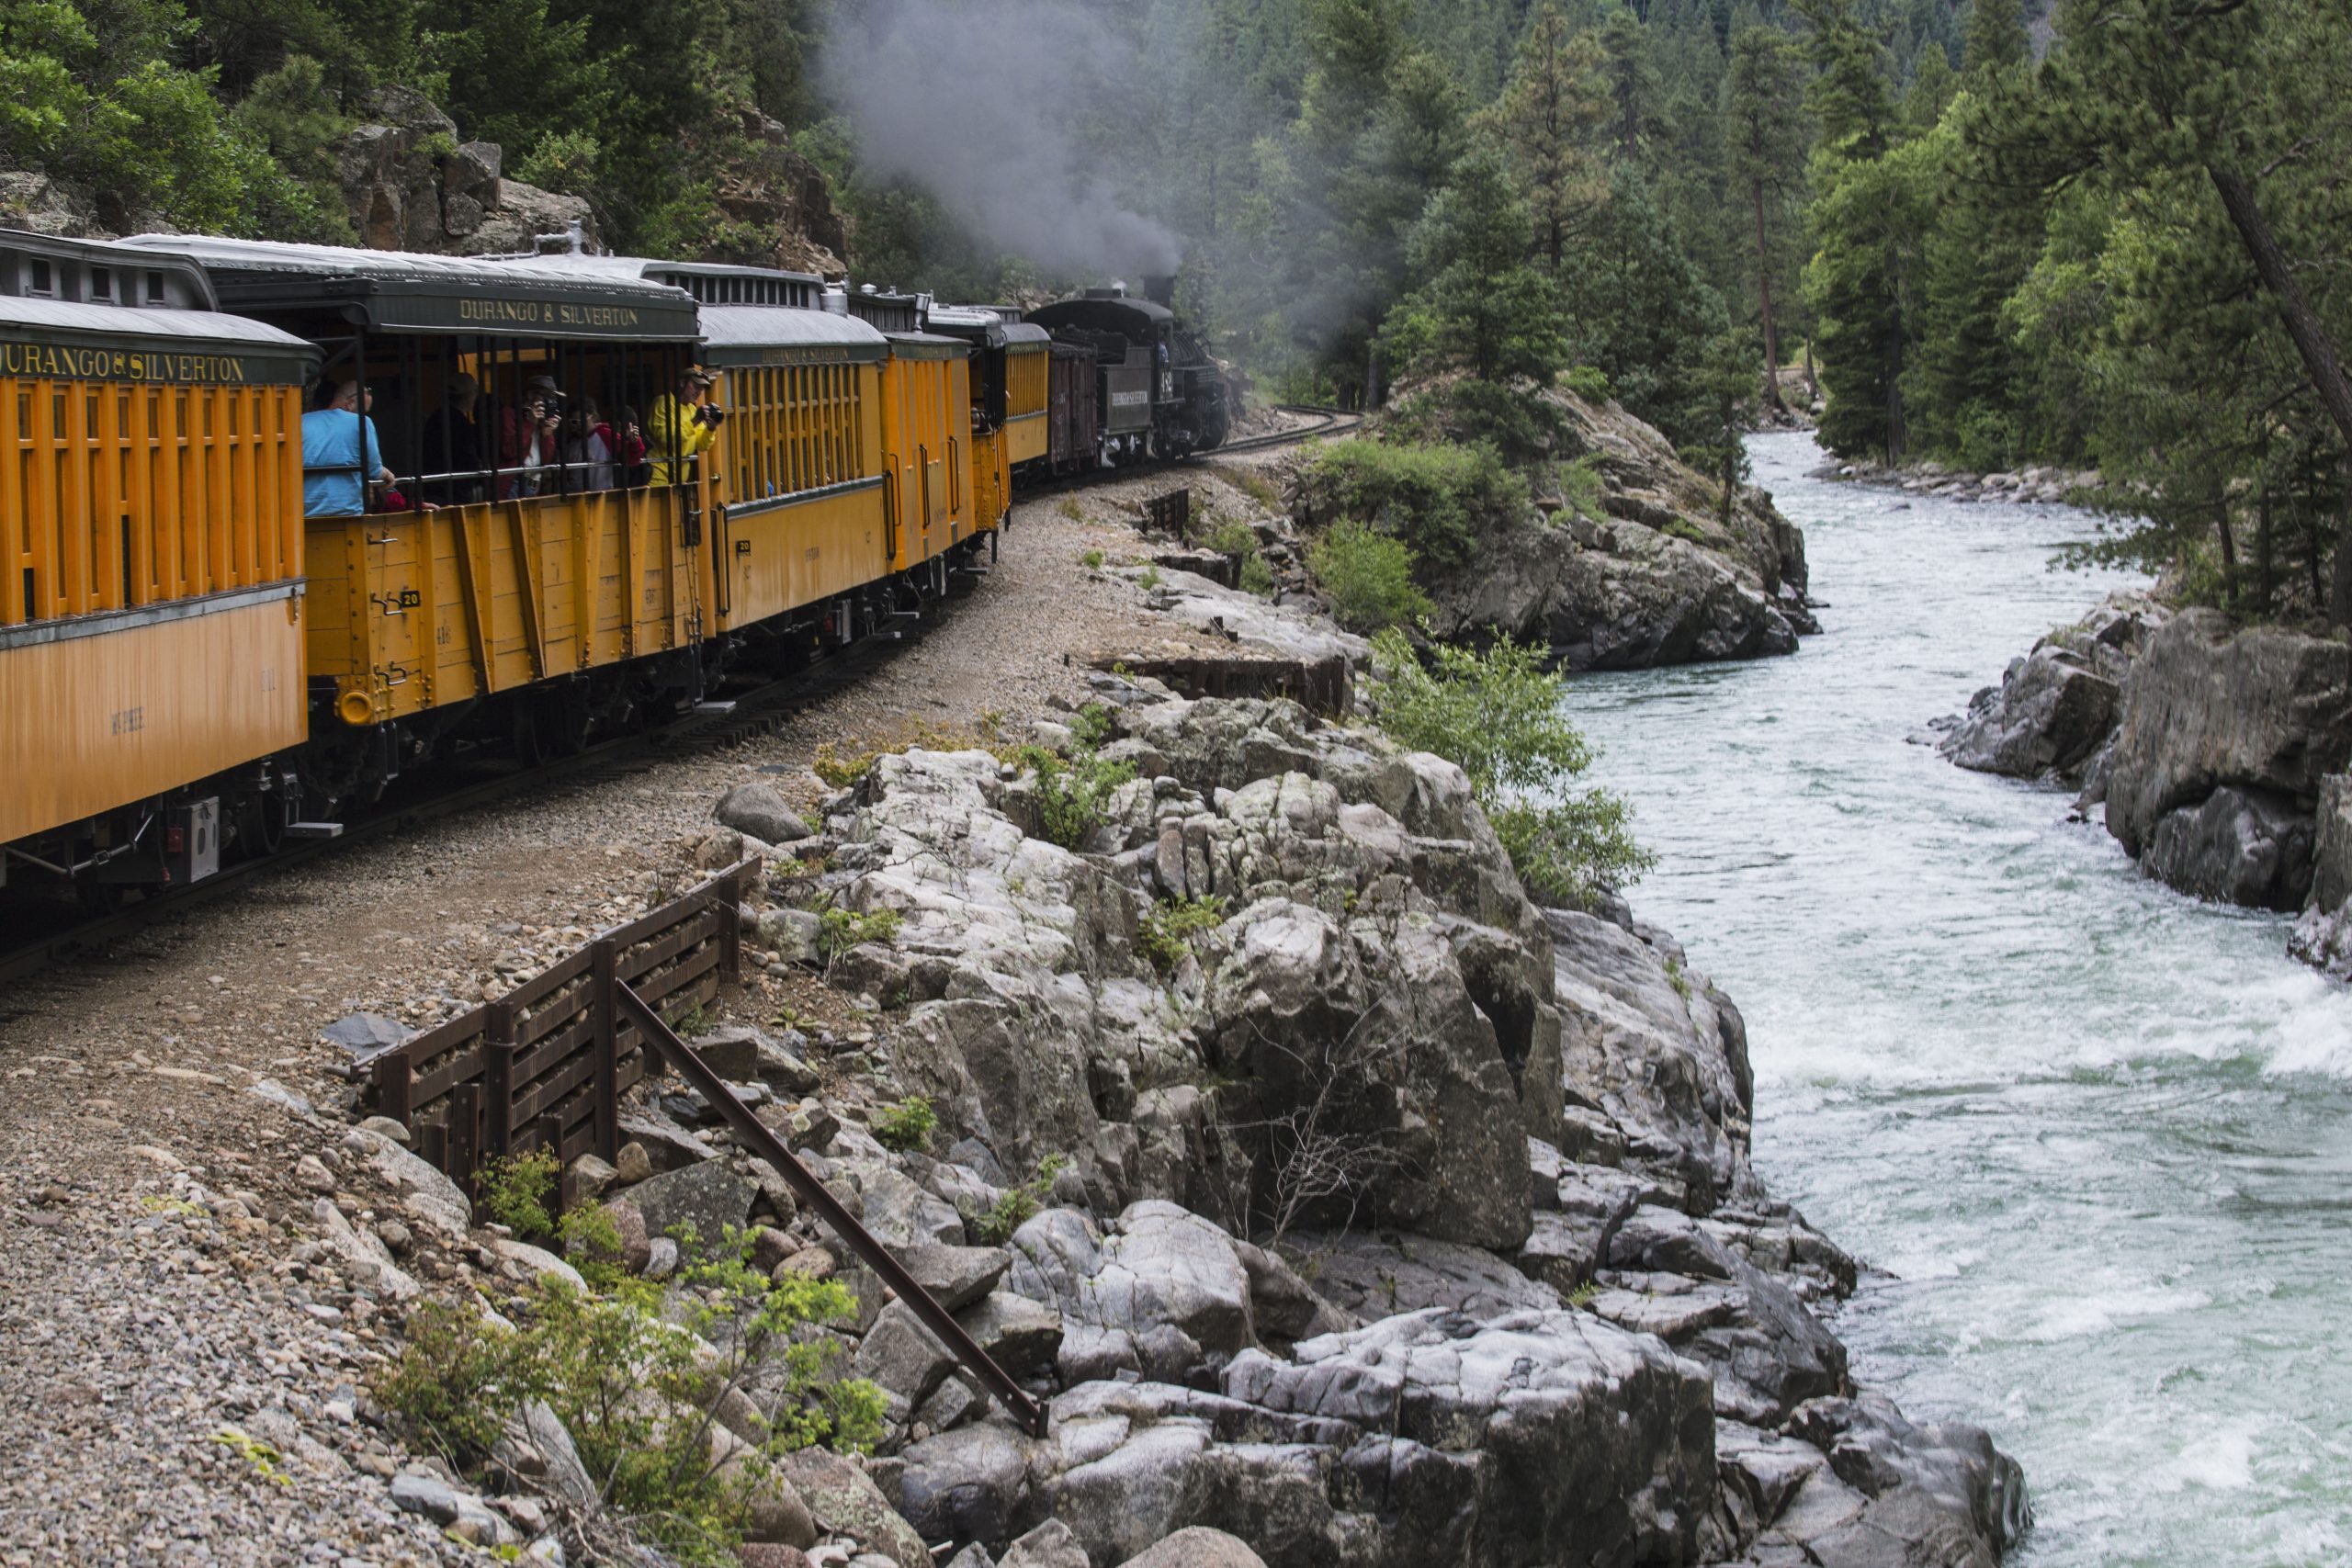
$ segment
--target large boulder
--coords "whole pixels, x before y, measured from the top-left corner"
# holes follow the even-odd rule
[[[2000,685],[1979,692],[1960,724],[1939,745],[1945,755],[1962,768],[2023,778],[2075,776],[2114,730],[2120,689],[2066,649],[2042,645],[2010,668]]]
[[[2118,739],[2105,771],[2105,820],[2109,830],[2134,857],[2144,853],[2162,820],[2184,807],[2199,807],[2222,785],[2268,792],[2310,811],[2323,777],[2352,761],[2352,648],[2267,626],[2241,628],[2217,611],[2185,610],[2153,634],[2126,686]]]
[[[1105,1377],[1122,1370],[1165,1381],[1184,1381],[1204,1369],[1213,1370],[1256,1343],[1250,1274],[1233,1238],[1208,1221],[1165,1201],[1148,1201],[1131,1206],[1103,1233],[1075,1210],[1050,1210],[1028,1221],[1012,1238],[1014,1260],[1007,1280],[1013,1292],[1057,1309],[1064,1325],[1063,1362],[1071,1365],[1074,1350],[1084,1357],[1087,1374]]]
[[[2255,908],[2286,911],[2301,908],[2312,881],[2313,818],[2289,796],[2271,791],[2223,784],[2196,807],[2184,807],[2159,818],[2143,846],[2139,862],[2144,874],[2192,896]]]
[[[1730,1001],[1682,963],[1680,949],[1657,932],[1645,937],[1599,916],[1553,909],[1546,913],[1553,935],[1568,1099],[1577,1112],[1563,1119],[1561,1150],[1574,1159],[1641,1170],[1668,1188],[1699,1213],[1753,1185],[1747,1160],[1753,1089],[1743,1021]]]

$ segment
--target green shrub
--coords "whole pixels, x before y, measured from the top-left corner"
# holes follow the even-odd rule
[[[1225,474],[1234,485],[1261,507],[1269,512],[1279,513],[1283,510],[1282,496],[1274,484],[1261,474],[1252,469],[1235,469]]]
[[[637,1280],[600,1292],[554,1283],[526,1299],[510,1332],[472,1310],[426,1303],[410,1314],[406,1348],[373,1380],[374,1392],[419,1439],[463,1468],[480,1466],[508,1420],[528,1401],[544,1400],[570,1434],[593,1483],[639,1536],[690,1564],[733,1563],[756,1497],[741,1470],[716,1467],[707,1431],[727,1389],[755,1364],[766,1370],[753,1449],[765,1459],[820,1443],[861,1451],[881,1436],[882,1395],[871,1383],[832,1375],[842,1343],[816,1330],[855,1319],[856,1301],[840,1283],[791,1273],[772,1280],[752,1263],[750,1236],[731,1230],[714,1258],[684,1269],[674,1295]]]
[[[524,1154],[489,1160],[479,1171],[478,1181],[482,1205],[492,1220],[510,1228],[518,1238],[534,1241],[555,1235],[554,1211],[560,1206],[558,1187],[561,1169],[553,1152],[539,1148]]]
[[[1229,520],[1220,525],[1207,536],[1204,546],[1208,550],[1230,556],[1246,557],[1256,554],[1259,548],[1258,536],[1247,524]]]
[[[1307,551],[1308,570],[1331,599],[1334,616],[1348,628],[1368,634],[1411,622],[1431,612],[1430,600],[1413,583],[1411,549],[1401,541],[1350,520],[1335,523]]]
[[[1577,365],[1562,373],[1562,382],[1578,397],[1589,402],[1608,402],[1614,395],[1608,375],[1597,367]]]
[[[1140,922],[1136,949],[1162,973],[1172,973],[1192,952],[1192,939],[1199,933],[1216,928],[1226,917],[1225,899],[1212,896],[1199,898],[1181,898],[1155,907]]]
[[[1467,563],[1481,540],[1498,528],[1523,519],[1531,503],[1527,486],[1491,446],[1378,442],[1356,437],[1324,448],[1302,468],[1303,511],[1313,517],[1369,523],[1404,540],[1421,564],[1442,570]]]
[[[1090,548],[1080,553],[1079,557],[1080,563],[1090,570],[1098,570],[1104,564],[1105,557],[1104,552],[1098,548]]]
[[[1105,761],[1091,749],[1083,748],[1069,760],[1035,744],[1020,747],[1014,754],[1015,764],[1035,773],[1045,838],[1067,850],[1080,850],[1103,824],[1102,810],[1111,794],[1136,775],[1132,763]]]
[[[1272,596],[1277,585],[1271,569],[1261,555],[1254,553],[1244,556],[1238,576],[1238,585],[1241,590],[1261,597]]]
[[[1156,565],[1147,569],[1137,580],[1138,586],[1148,592],[1159,586],[1163,580]]]
[[[1055,1155],[1044,1159],[1028,1180],[1008,1190],[985,1213],[966,1216],[981,1245],[1004,1247],[1020,1226],[1041,1211],[1067,1161],[1063,1156]]]
[[[1378,725],[1403,746],[1444,756],[1461,765],[1532,895],[1584,907],[1601,890],[1623,886],[1655,863],[1631,836],[1629,807],[1621,797],[1602,790],[1573,791],[1571,785],[1593,761],[1590,748],[1560,711],[1560,677],[1543,668],[1536,649],[1505,639],[1483,653],[1440,644],[1425,665],[1403,633],[1390,629],[1374,645],[1384,680],[1376,697]]]
[[[932,1146],[938,1122],[936,1111],[927,1098],[913,1095],[874,1118],[871,1133],[885,1147],[901,1153],[927,1152]]]

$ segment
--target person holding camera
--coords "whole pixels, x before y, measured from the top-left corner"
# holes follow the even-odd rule
[[[543,471],[560,462],[559,437],[565,398],[552,378],[543,374],[530,377],[524,385],[519,409],[511,407],[502,411],[502,468],[520,470],[518,477],[502,482],[501,499],[536,495],[552,488]]]
[[[652,461],[651,482],[658,485],[682,482],[692,471],[691,460],[712,446],[726,417],[725,411],[710,400],[711,389],[720,378],[718,372],[693,365],[681,377],[674,393],[666,393],[654,402],[645,432]]]

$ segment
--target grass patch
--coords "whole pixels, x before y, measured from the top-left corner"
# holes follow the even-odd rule
[[[1009,1190],[985,1213],[966,1217],[981,1245],[1006,1246],[1014,1233],[1042,1209],[1067,1161],[1063,1156],[1054,1154],[1042,1161],[1029,1179]]]
[[[1082,505],[1075,497],[1066,497],[1060,502],[1057,510],[1064,518],[1075,522],[1086,522],[1086,513]]]
[[[1173,973],[1193,951],[1193,940],[1201,933],[1216,929],[1226,918],[1226,900],[1212,896],[1199,898],[1181,898],[1155,907],[1140,923],[1136,949],[1162,974]]]
[[[1104,564],[1105,557],[1104,552],[1098,548],[1090,548],[1080,553],[1078,558],[1080,564],[1091,570],[1099,570]]]
[[[816,949],[820,963],[828,968],[842,954],[855,947],[870,942],[888,944],[893,941],[903,925],[903,917],[896,909],[881,908],[861,914],[838,906],[829,906],[820,910]]]

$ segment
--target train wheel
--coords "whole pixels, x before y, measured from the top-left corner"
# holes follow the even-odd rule
[[[277,852],[283,843],[288,818],[288,795],[281,789],[258,791],[246,798],[239,810],[237,836],[240,844],[249,855],[265,856]]]
[[[126,897],[126,887],[120,884],[100,882],[95,875],[85,875],[75,879],[74,889],[77,904],[85,914],[94,917],[110,914],[121,908]]]
[[[518,699],[514,702],[510,734],[514,758],[525,769],[536,769],[544,765],[550,758],[549,737],[543,725],[539,703],[526,699]]]

